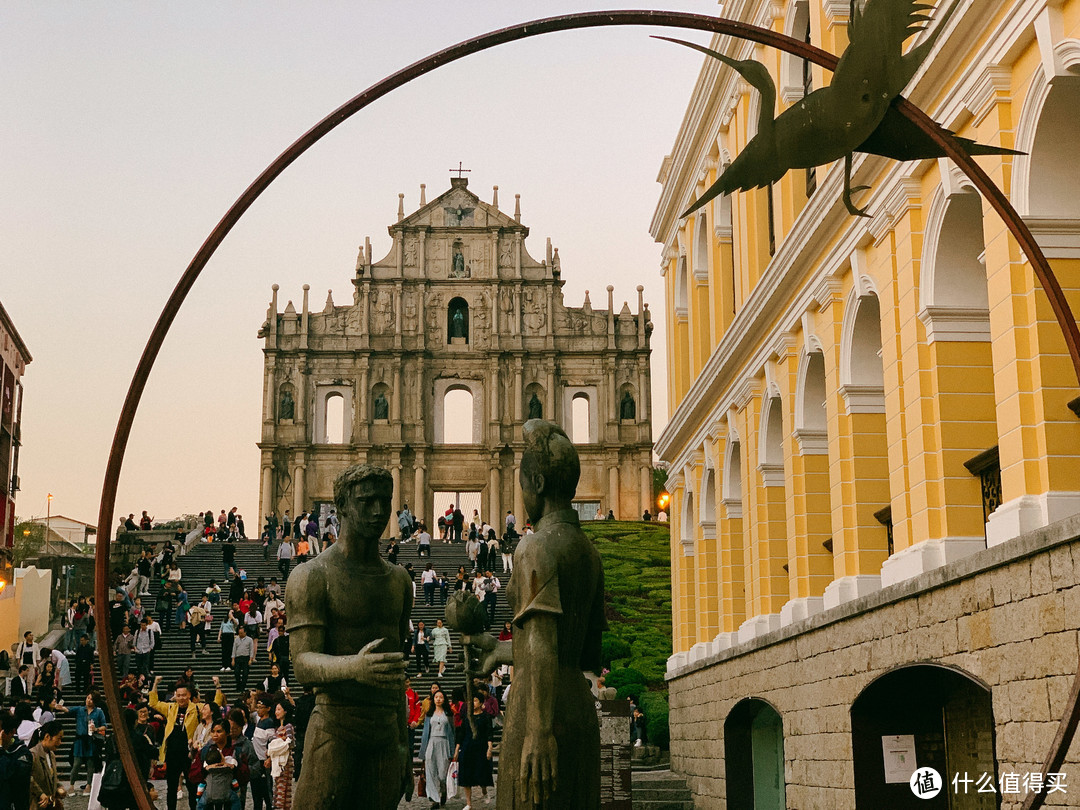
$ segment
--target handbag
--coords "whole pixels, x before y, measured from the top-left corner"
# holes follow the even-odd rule
[[[420,768],[416,784],[416,796],[419,797],[426,795],[426,773],[424,768]]]
[[[458,782],[459,764],[456,760],[452,760],[449,766],[446,779],[446,795],[447,799],[453,798],[457,795],[458,787]]]

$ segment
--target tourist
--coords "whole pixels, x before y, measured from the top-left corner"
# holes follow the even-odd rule
[[[15,734],[19,722],[12,713],[4,711],[0,716],[0,809],[5,810],[22,810],[31,806],[30,782],[33,760],[33,756],[26,744]]]
[[[465,566],[460,566],[453,582],[453,591],[456,592],[468,590],[470,585],[465,568]]]
[[[398,552],[398,546],[399,542],[397,537],[392,537],[386,549],[387,560],[390,564],[395,565],[397,564]]]
[[[199,690],[196,677],[194,673],[193,667],[189,665],[177,679],[174,683],[172,689],[174,692],[182,687],[188,689],[190,695],[197,695]]]
[[[260,630],[263,620],[263,616],[254,603],[249,605],[247,612],[244,615],[243,622],[248,634],[253,640],[257,640],[260,635]]]
[[[496,610],[497,594],[501,586],[499,579],[489,570],[486,570],[481,588],[483,595],[483,605],[487,611],[487,621],[485,629],[490,629],[493,622]]]
[[[272,695],[281,692],[287,691],[288,687],[286,679],[282,676],[280,666],[276,663],[272,663],[270,669],[270,675],[262,681],[262,691]]]
[[[455,542],[461,542],[464,522],[464,516],[459,507],[455,507],[452,516],[453,538]]]
[[[131,667],[131,661],[134,650],[134,638],[131,633],[130,628],[127,624],[124,624],[120,635],[115,638],[114,645],[114,654],[116,662],[116,670],[121,676],[125,676],[129,674]],[[194,644],[191,649],[194,650]]]
[[[475,572],[477,569],[477,560],[480,546],[478,541],[475,537],[470,536],[466,544],[466,552],[470,565],[470,572]]]
[[[177,793],[181,778],[186,779],[191,765],[191,742],[198,726],[202,704],[192,702],[192,691],[186,684],[176,687],[171,703],[160,700],[158,690],[161,680],[159,675],[154,680],[149,697],[149,707],[166,718],[158,759],[165,762],[167,787],[166,797],[168,810],[176,810]],[[216,705],[222,705],[224,701],[218,677],[214,676],[214,683],[217,688],[214,700]],[[189,805],[194,808],[194,801],[189,798]]]
[[[131,532],[135,532],[139,530],[139,528],[134,519],[134,514],[130,512],[128,516],[124,523],[124,527],[126,531]]]
[[[319,529],[317,517],[312,512],[312,517],[309,521],[304,531],[304,537],[308,544],[309,553],[314,553],[316,556],[318,552],[317,548],[319,541]]]
[[[667,514],[664,510],[660,510],[657,515],[657,522],[667,522],[668,518]]]
[[[505,528],[508,533],[513,533],[516,523],[516,518],[511,510],[507,510],[505,521]]]
[[[436,572],[434,571],[432,563],[428,562],[424,570],[421,575],[421,580],[423,588],[425,605],[434,606],[434,596],[436,577]]]
[[[419,621],[412,640],[413,642],[412,646],[414,653],[414,660],[417,670],[418,675],[426,674],[430,666],[429,643],[430,637],[423,621]]]
[[[631,743],[636,747],[640,747],[648,744],[647,725],[647,720],[644,714],[640,708],[636,706],[632,710],[631,729]]]
[[[229,810],[233,804],[233,799],[239,796],[240,785],[232,766],[224,757],[220,750],[210,745],[205,755],[202,759],[201,780],[198,785],[196,793],[198,800],[198,805],[209,810]]]
[[[94,652],[88,635],[83,635],[80,639],[74,655],[75,662],[74,683],[77,692],[84,692],[89,688],[92,668],[94,660]],[[15,681],[12,685],[14,694]]]
[[[33,756],[30,784],[30,796],[34,806],[45,810],[62,807],[62,791],[56,761],[56,754],[63,740],[63,728],[60,721],[54,720],[42,725],[40,742],[30,750]]]
[[[612,521],[616,519],[615,515],[613,510],[609,509],[608,514],[607,512],[606,520]]]
[[[97,706],[98,700],[94,692],[86,695],[84,705],[75,709],[75,740],[72,752],[72,764],[69,776],[69,793],[74,795],[76,778],[81,768],[84,772],[85,776],[84,792],[89,792],[89,784],[96,769],[96,761],[99,756],[98,746],[104,747],[107,724],[104,712]]]
[[[260,765],[251,775],[251,793],[255,810],[272,810],[273,806],[270,769],[267,764],[268,756],[268,744],[276,735],[276,723],[271,714],[273,700],[271,696],[265,693],[260,693],[255,697],[256,715],[256,722],[252,732],[251,741]]]
[[[148,550],[143,550],[138,558],[136,565],[136,570],[138,571],[137,590],[138,595],[143,596],[150,596],[149,587],[153,569],[152,561]]]
[[[499,542],[498,548],[501,555],[502,567],[502,573],[512,572],[513,568],[513,542],[514,536],[512,529],[508,529]]]
[[[652,520],[652,516],[649,510],[647,509],[643,512],[642,521],[645,522],[649,522]]]
[[[447,655],[452,652],[451,639],[449,631],[443,624],[443,618],[437,619],[437,626],[431,632],[430,636],[434,649],[434,660],[439,665],[438,675],[443,677],[447,661]]]
[[[455,746],[455,727],[453,710],[448,704],[445,693],[440,689],[433,692],[424,722],[419,753],[419,758],[425,765],[426,796],[431,802],[432,807],[445,807],[446,799],[446,779],[453,750]]]
[[[149,621],[145,616],[141,619],[139,627],[135,634],[133,646],[136,670],[141,675],[149,677],[151,673],[150,658],[154,648],[155,642],[154,636],[149,627]]]
[[[248,766],[249,783],[256,778],[255,769],[257,758],[252,741],[244,733],[249,721],[246,709],[238,708],[233,708],[228,713],[227,719],[229,724],[230,740],[234,751],[234,755],[238,763],[244,762]],[[245,809],[248,789],[248,784],[239,785],[239,793],[240,807]]]
[[[247,635],[247,625],[241,624],[237,630],[237,635],[233,645],[231,664],[235,676],[236,690],[242,690],[247,688],[247,683],[250,666],[255,663],[257,649],[253,639]]]
[[[274,810],[291,810],[293,793],[294,752],[296,740],[296,734],[293,722],[293,706],[285,697],[276,701],[273,710],[277,725],[275,740],[268,743],[268,753],[272,761],[273,792]]]
[[[403,510],[397,512],[396,517],[400,536],[402,541],[408,540],[413,531],[413,518],[406,503]]]
[[[288,580],[290,566],[294,551],[289,539],[288,534],[281,542],[277,551],[278,567],[284,582]]]
[[[190,608],[187,615],[187,620],[191,628],[190,647],[192,653],[200,652],[204,654],[207,652],[207,636],[212,626],[212,606],[204,593],[198,604]],[[196,640],[199,644],[198,652],[196,648]]]
[[[231,670],[232,652],[238,628],[238,624],[235,612],[230,609],[219,627],[218,640],[221,646],[221,665],[219,671],[224,672]]]
[[[492,769],[493,746],[492,717],[484,710],[482,697],[475,693],[472,699],[471,715],[461,725],[461,733],[453,756],[459,763],[458,785],[463,788],[466,806],[471,807],[474,787],[480,787],[483,796],[487,802],[487,788],[493,786]],[[475,735],[472,729],[474,723],[476,728]]]
[[[598,505],[594,517],[595,520],[604,520],[604,514],[600,505]]]
[[[148,531],[152,530],[154,518],[148,515],[148,510],[142,510],[142,514],[139,523],[140,530]]]
[[[430,557],[431,553],[431,546],[432,538],[425,525],[421,522],[419,524],[417,540],[417,557],[423,556]]]
[[[215,781],[219,778],[211,773],[216,769],[225,773],[220,779],[228,784],[216,786],[227,798],[224,804],[219,806],[225,808],[235,807],[239,801],[239,792],[241,784],[248,784],[249,774],[246,761],[237,757],[231,736],[231,726],[227,720],[217,717],[212,721],[207,742],[199,747],[192,758],[189,785],[189,806],[196,807],[196,799],[201,796],[205,796],[213,782],[208,782],[208,778]],[[200,804],[208,810],[212,810],[209,802]]]
[[[448,596],[449,583],[445,575],[441,573],[439,573],[436,580],[436,584],[439,590],[441,598],[441,603],[444,607],[447,604]]]
[[[295,559],[297,564],[300,564],[307,561],[308,555],[310,548],[310,543],[306,536],[302,536],[297,542]]]
[[[488,559],[489,551],[485,532],[481,530],[477,535],[476,544],[477,542],[477,551],[475,561],[477,570],[482,571],[486,570],[489,566]]]
[[[278,665],[284,677],[289,677],[291,669],[290,636],[286,630],[283,618],[280,622],[279,631],[270,648],[270,652],[271,660]]]

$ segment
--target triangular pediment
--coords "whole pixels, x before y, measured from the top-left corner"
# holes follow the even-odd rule
[[[403,229],[425,228],[480,229],[486,230],[494,227],[523,230],[527,236],[528,229],[508,214],[483,201],[467,187],[467,183],[453,178],[451,188],[390,227],[391,234]]]

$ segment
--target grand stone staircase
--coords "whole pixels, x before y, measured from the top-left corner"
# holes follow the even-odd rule
[[[219,676],[227,703],[232,703],[239,695],[232,672],[221,673],[221,651],[217,636],[220,623],[228,612],[222,603],[214,607],[212,627],[208,634],[207,653],[190,654],[189,630],[175,627],[163,634],[161,647],[156,651],[155,672],[162,677],[162,689],[166,692],[189,665],[193,668],[200,691],[207,697],[213,697],[213,676]],[[398,564],[412,563],[415,572],[416,598],[412,616],[414,624],[422,620],[428,628],[433,628],[437,619],[443,617],[444,610],[438,588],[433,606],[425,606],[420,574],[430,560],[436,570],[452,580],[460,564],[469,567],[463,543],[445,544],[434,538],[430,557],[418,557],[415,543],[399,545]],[[183,581],[192,600],[197,600],[212,579],[217,580],[227,598],[229,584],[223,581],[223,543],[199,543],[178,560],[183,576]],[[452,649],[444,676],[436,679],[437,666],[432,665],[427,675],[418,675],[413,660],[409,661],[408,673],[412,676],[414,689],[421,698],[428,694],[432,683],[437,679],[448,696],[456,687],[465,685],[460,635],[451,630]],[[284,590],[288,585],[281,580],[275,555],[276,547],[271,547],[268,561],[264,560],[261,542],[241,541],[235,547],[235,563],[246,571],[248,586],[253,588],[260,575],[269,583],[271,577],[277,577]],[[247,687],[256,690],[269,673],[265,626],[258,642],[257,660],[251,668]],[[501,583],[492,630],[495,634],[511,616],[505,597],[510,575],[502,574],[500,557],[496,573]],[[65,742],[58,757],[62,778],[66,779],[70,763],[70,749],[74,736],[74,718],[70,715],[60,715],[65,727]],[[157,607],[161,589],[159,582],[152,582],[150,597],[142,597],[143,604],[161,621]],[[288,681],[295,698],[302,690],[293,673]],[[81,699],[70,690],[65,700],[70,707],[81,703]],[[96,663],[94,669],[95,683],[101,683]],[[496,751],[502,730],[496,728]],[[415,749],[419,747],[420,732],[415,735]]]

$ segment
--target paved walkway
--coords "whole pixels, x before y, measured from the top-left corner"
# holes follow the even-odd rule
[[[88,802],[88,796],[76,796],[68,799],[64,804],[65,810],[87,810]],[[425,798],[414,798],[412,802],[399,804],[400,810],[430,810],[430,801]],[[491,799],[490,804],[485,804],[483,799],[479,798],[473,805],[474,810],[494,810],[495,804],[495,788],[489,788],[488,792]],[[447,810],[462,810],[466,804],[460,791],[458,797],[448,801],[446,806]],[[162,781],[154,783],[161,795],[156,805],[163,810],[166,806],[164,794],[166,784]],[[187,806],[186,801],[178,803],[178,810],[186,810]],[[249,799],[248,807],[252,807]]]

